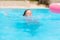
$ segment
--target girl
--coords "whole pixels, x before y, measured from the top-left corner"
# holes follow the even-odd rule
[[[24,31],[29,33],[33,36],[36,35],[37,31],[37,30],[40,26],[39,22],[33,18],[30,16],[32,16],[32,12],[28,9],[26,10],[25,11],[23,15],[24,16],[25,16],[26,23],[24,27]],[[33,20],[32,21],[32,19],[33,19]]]

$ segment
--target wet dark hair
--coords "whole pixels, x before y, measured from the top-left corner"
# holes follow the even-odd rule
[[[49,7],[50,0],[38,0],[38,5],[41,4],[43,4],[47,6],[45,7]]]
[[[26,9],[23,15],[24,17],[26,13],[26,12],[31,9],[27,9],[27,11]]]

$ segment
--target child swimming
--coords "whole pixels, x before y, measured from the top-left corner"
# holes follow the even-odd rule
[[[34,19],[38,17],[34,16],[32,16],[32,13],[30,9],[26,9],[28,10],[25,10],[24,14],[22,15],[26,17],[24,18],[29,22],[33,22],[37,23],[37,20]]]
[[[24,32],[27,32],[31,34],[32,36],[36,34],[38,29],[40,26],[39,22],[33,18],[31,10],[27,9],[27,11],[26,9],[23,15],[25,18],[26,24],[25,22],[24,28]],[[28,29],[28,30],[27,31],[27,29]]]
[[[32,21],[32,17],[31,19],[32,15],[32,13],[30,9],[26,9],[28,10],[25,10],[24,14],[22,15],[25,16],[25,19],[27,22],[28,23]]]

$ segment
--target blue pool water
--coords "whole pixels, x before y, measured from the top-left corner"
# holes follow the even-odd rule
[[[48,9],[31,9],[32,13],[34,17],[28,17],[34,19],[31,21],[25,20],[26,18],[22,16],[25,10],[26,9],[0,9],[0,40],[60,40],[60,14],[57,14],[52,12]]]

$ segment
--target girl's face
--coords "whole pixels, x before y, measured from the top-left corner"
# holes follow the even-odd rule
[[[32,16],[32,14],[30,10],[29,9],[26,13],[26,16]]]

